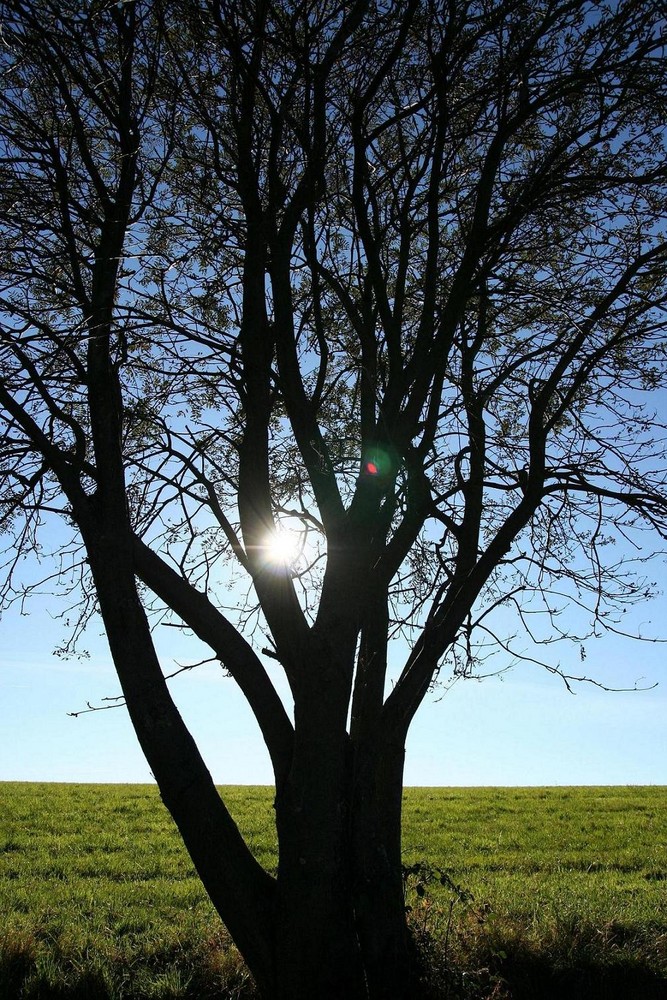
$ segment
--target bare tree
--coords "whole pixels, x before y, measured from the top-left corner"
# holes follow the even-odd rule
[[[653,3],[621,0],[613,5],[564,0],[384,4],[253,0],[3,1],[0,118],[0,297],[2,518],[9,537],[3,597],[17,596],[16,561],[54,514],[72,525],[71,563],[56,565],[53,576],[74,571],[85,613],[100,613],[137,737],[204,884],[266,997],[401,998],[410,994],[410,949],[402,893],[400,831],[404,746],[410,723],[441,669],[469,675],[489,648],[510,649],[494,622],[496,610],[512,607],[538,643],[618,625],[624,605],[647,597],[643,581],[613,555],[612,539],[666,538],[665,439],[650,402],[665,382],[665,299],[667,288],[664,22]],[[169,694],[146,614],[155,606],[202,639],[244,691],[274,765],[279,863],[275,876],[264,871],[245,844]],[[250,581],[253,597],[235,614],[223,610],[222,584],[231,571]],[[388,646],[399,629],[411,644],[403,669],[388,683]],[[285,708],[265,668],[267,655],[287,676],[292,703]],[[273,544],[282,535],[295,540],[294,551],[278,559]]]

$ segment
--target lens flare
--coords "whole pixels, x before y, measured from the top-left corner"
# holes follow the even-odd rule
[[[301,555],[300,539],[294,532],[279,530],[267,536],[265,547],[268,562],[277,567],[293,567]]]
[[[372,478],[377,478],[383,480],[388,480],[391,476],[396,466],[395,459],[389,449],[377,445],[369,448],[362,460],[361,469],[363,475]]]

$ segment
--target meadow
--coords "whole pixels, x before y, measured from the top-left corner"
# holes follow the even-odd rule
[[[663,1000],[667,997],[667,787],[589,788],[406,789],[404,829],[406,904],[424,963],[423,997],[469,1000]],[[0,999],[14,1000],[253,1000],[253,984],[201,887],[172,822],[152,786],[0,783]],[[277,863],[270,789],[257,787],[226,788],[226,799],[258,859],[270,869]]]

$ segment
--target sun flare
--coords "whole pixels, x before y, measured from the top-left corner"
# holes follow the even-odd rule
[[[299,537],[293,532],[284,530],[279,530],[267,536],[266,547],[267,557],[270,563],[276,566],[283,566],[292,567],[298,560],[301,554],[301,546]]]

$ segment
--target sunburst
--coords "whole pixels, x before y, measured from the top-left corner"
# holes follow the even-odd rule
[[[265,544],[266,557],[268,562],[274,566],[279,567],[294,568],[302,554],[302,543],[299,535],[295,532],[283,529],[279,529],[268,534]]]

